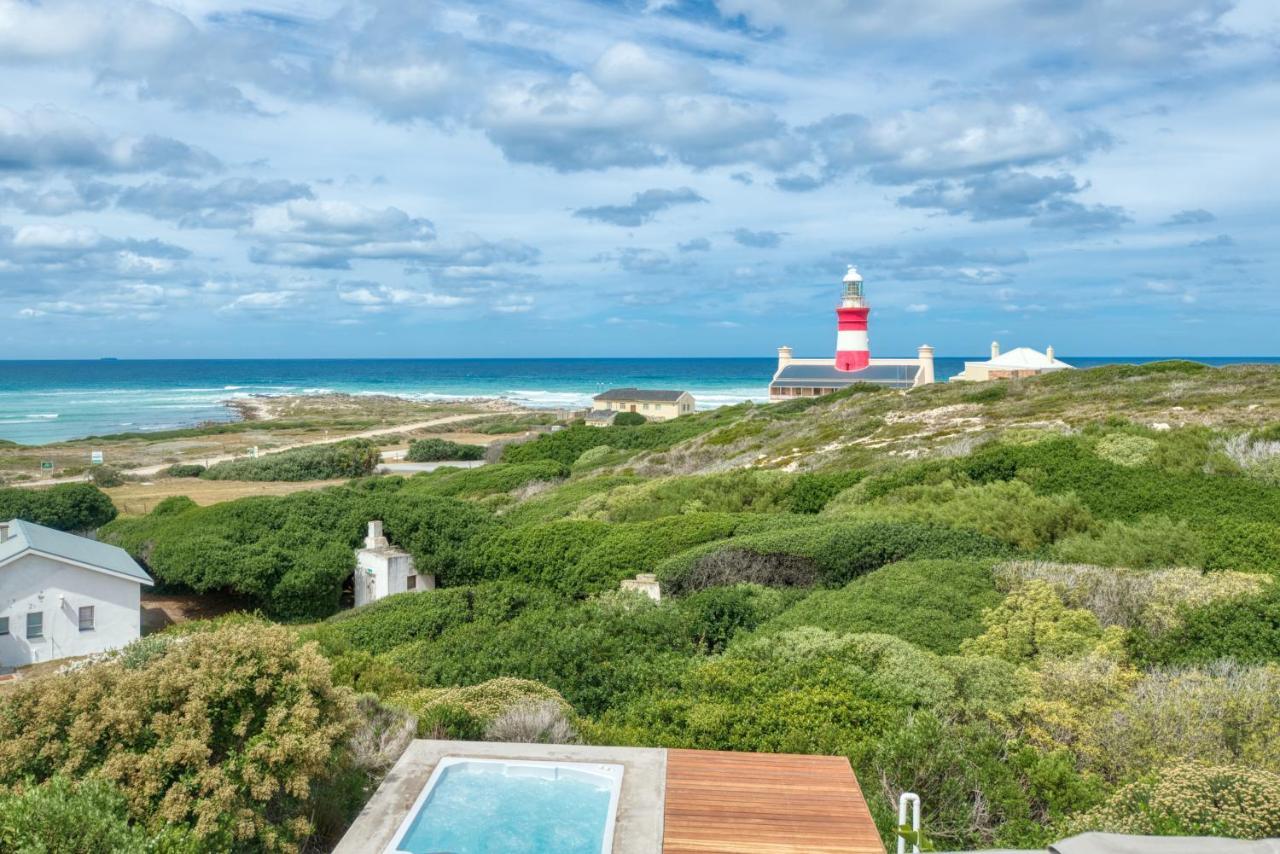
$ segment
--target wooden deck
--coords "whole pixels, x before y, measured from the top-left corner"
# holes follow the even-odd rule
[[[847,758],[839,757],[740,753],[670,749],[667,758],[663,854],[886,854]]]

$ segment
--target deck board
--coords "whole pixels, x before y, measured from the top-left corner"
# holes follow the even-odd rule
[[[667,758],[663,854],[884,854],[884,848],[848,760],[842,757],[741,753],[670,749]]]

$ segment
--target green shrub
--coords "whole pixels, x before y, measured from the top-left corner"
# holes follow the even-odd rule
[[[253,497],[167,514],[117,520],[102,530],[102,539],[124,547],[161,581],[201,592],[223,590],[238,594],[274,617],[289,619],[318,618],[336,611],[343,583],[355,568],[354,549],[361,543],[368,520],[381,519],[390,540],[411,553],[420,572],[435,574],[442,584],[453,584],[474,575],[468,567],[472,541],[498,524],[482,509],[465,502],[428,495],[415,495],[392,480],[363,482],[358,487],[338,487],[277,497]]]
[[[188,826],[206,851],[239,848],[290,849],[310,836],[313,789],[332,776],[344,760],[344,745],[355,724],[351,695],[331,685],[327,664],[313,647],[296,647],[287,629],[260,624],[240,624],[189,634],[138,668],[129,669],[116,662],[99,664],[73,673],[20,682],[0,697],[0,785],[45,781],[57,775],[73,777],[92,776],[115,784],[126,800],[129,818],[155,832],[173,823]]]
[[[454,461],[471,461],[484,459],[485,451],[484,446],[457,443],[437,438],[427,438],[413,441],[406,452],[405,459],[411,462]]]
[[[205,465],[197,464],[193,464],[175,463],[164,470],[164,474],[169,477],[178,478],[192,478],[201,476],[206,469]]]
[[[791,477],[783,473],[763,470],[742,469],[719,474],[658,478],[631,485],[620,486],[608,492],[599,493],[584,500],[578,508],[578,514],[590,518],[618,522],[641,522],[674,515],[704,512],[724,513],[781,511],[791,484]]]
[[[1031,662],[1043,657],[1054,658],[1081,655],[1091,650],[1103,640],[1103,630],[1096,616],[1087,610],[1068,608],[1051,585],[1044,581],[1032,580],[1019,587],[997,606],[987,610],[981,618],[986,630],[982,635],[965,641],[960,649],[967,655],[988,655],[1016,663]]]
[[[1245,839],[1263,839],[1280,835],[1280,775],[1240,765],[1218,765],[1190,762],[1164,768],[1122,788],[1109,797],[1105,803],[1069,822],[1069,833],[1092,831],[1149,835],[1211,836]]]
[[[1249,667],[1223,660],[1200,668],[1170,668],[1153,670],[1143,675],[1132,690],[1114,709],[1094,710],[1085,741],[1096,766],[1111,779],[1122,781],[1172,763],[1186,760],[1245,765],[1280,774],[1280,666],[1273,664]]]
[[[529,463],[488,465],[469,469],[442,468],[432,472],[416,474],[405,482],[406,492],[447,497],[472,498],[511,491],[538,481],[553,481],[567,477],[570,471],[563,465],[546,460]]]
[[[421,677],[428,686],[448,686],[474,684],[504,675],[533,680],[559,691],[580,713],[595,714],[634,695],[675,680],[694,651],[685,615],[672,604],[655,604],[640,596],[615,594],[598,600],[527,610],[510,620],[496,625],[470,622],[447,631],[434,640],[421,640],[398,647],[388,654],[392,662]]]
[[[1280,577],[1280,523],[1251,521],[1219,517],[1213,519],[1208,531],[1204,534],[1205,546],[1204,567],[1209,570],[1234,570],[1252,572],[1265,572]]]
[[[252,458],[244,458],[217,463],[200,474],[202,478],[216,480],[270,481],[298,481],[361,477],[371,474],[380,463],[380,452],[376,443],[362,438],[333,443],[302,447]]]
[[[89,481],[95,486],[101,488],[111,488],[121,486],[126,482],[125,476],[116,468],[105,465],[93,465],[89,471]]]
[[[952,482],[929,485],[905,486],[878,497],[871,502],[854,501],[850,493],[831,502],[825,512],[829,516],[892,522],[916,521],[974,529],[1023,549],[1033,549],[1087,528],[1090,521],[1089,513],[1074,496],[1039,496],[1025,483],[1018,481],[998,481],[974,486],[958,486]]]
[[[1148,665],[1206,665],[1217,660],[1228,659],[1244,664],[1280,663],[1280,583],[1272,583],[1262,592],[1255,595],[1220,599],[1198,607],[1190,607],[1184,600],[1176,627],[1164,633],[1141,631],[1131,636],[1130,643],[1135,659]]]
[[[660,563],[656,571],[673,592],[693,590],[705,586],[740,582],[770,583],[766,572],[777,572],[781,583],[809,583],[812,579],[829,586],[842,585],[883,565],[913,558],[959,559],[1006,555],[1012,550],[1004,543],[974,531],[920,523],[833,521],[739,536],[720,544],[696,548]],[[723,551],[740,559],[725,567],[715,553]]]
[[[154,834],[129,821],[127,800],[114,784],[97,778],[75,782],[57,774],[40,785],[27,787],[11,794],[0,794],[0,850],[25,854],[97,854],[110,851],[114,854],[196,854],[201,850],[196,840],[181,827],[162,827]]]
[[[156,517],[172,516],[200,506],[187,496],[170,496],[160,501],[151,511],[149,515]]]
[[[1135,467],[1147,464],[1160,446],[1154,439],[1144,436],[1121,433],[1111,433],[1098,440],[1095,451],[1102,459],[1120,466]]]
[[[511,620],[526,610],[550,607],[559,600],[549,591],[535,586],[504,582],[498,582],[467,587],[454,587],[388,597],[365,606],[340,613],[305,632],[303,638],[316,640],[329,655],[355,651],[377,655],[418,640],[433,640],[449,630],[472,622],[491,627]]]
[[[0,488],[0,519],[7,520],[17,518],[65,531],[89,531],[104,525],[116,518],[117,512],[109,497],[95,486],[83,483],[58,484],[48,489]]]
[[[689,616],[691,633],[697,648],[709,654],[721,653],[738,633],[751,631],[780,613],[795,597],[780,591],[755,585],[743,584],[704,590],[680,600],[678,607]]]
[[[865,476],[865,472],[857,469],[847,471],[804,473],[795,478],[787,495],[788,509],[794,513],[816,514],[822,511],[830,500],[843,491],[853,486]]]
[[[1163,516],[1146,516],[1134,522],[1111,520],[1096,525],[1086,531],[1069,534],[1053,544],[1049,551],[1054,559],[1070,563],[1136,568],[1167,567],[1202,567],[1205,563],[1205,547],[1202,534],[1184,520],[1175,521]]]
[[[1034,580],[1049,583],[1069,606],[1087,609],[1095,615],[1103,626],[1118,626],[1162,636],[1182,623],[1181,611],[1216,602],[1226,604],[1260,592],[1270,586],[1270,578],[1259,574],[1227,572],[1207,573],[1185,568],[1140,571],[1108,568],[1082,564],[1066,564],[1035,561],[1014,561],[997,566],[996,575],[1001,589],[1012,590]]]
[[[927,560],[891,564],[854,580],[842,589],[815,591],[764,626],[760,632],[768,633],[806,626],[812,626],[841,633],[882,632],[894,635],[933,652],[956,653],[963,640],[983,633],[982,616],[985,610],[995,606],[1002,600],[993,580],[990,562]]]
[[[507,677],[500,677],[477,684],[459,687],[425,688],[398,694],[390,698],[389,703],[413,714],[419,718],[419,736],[430,737],[434,727],[439,726],[444,718],[453,738],[481,738],[484,728],[491,722],[519,706],[534,702],[552,702],[566,712],[570,711],[568,704],[557,691],[536,681]],[[480,734],[462,736],[454,733],[460,728],[479,728]],[[441,716],[438,711],[443,707],[447,711]],[[457,714],[460,710],[466,718]]]
[[[637,476],[604,475],[571,480],[560,483],[548,490],[524,500],[512,507],[505,509],[503,516],[513,525],[551,521],[572,515],[585,500],[602,492],[607,492],[620,486],[629,485],[641,482]]]
[[[614,417],[613,426],[638,426],[646,423],[648,419],[643,414],[632,412],[620,412]]]

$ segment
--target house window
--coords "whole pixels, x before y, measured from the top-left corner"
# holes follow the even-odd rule
[[[92,631],[95,627],[95,606],[81,606],[78,610],[78,620],[79,632]]]
[[[416,575],[410,575],[406,578],[406,590],[412,590],[416,589]]]
[[[43,616],[42,612],[28,612],[26,619],[26,637],[29,639],[38,639],[43,637]]]
[[[9,634],[9,617],[0,617],[0,636],[7,635]]]

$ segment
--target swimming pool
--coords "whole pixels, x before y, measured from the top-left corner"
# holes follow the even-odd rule
[[[503,851],[512,854],[611,854],[614,825],[623,772],[622,765],[474,758],[447,756],[441,759],[384,854],[486,854]]]

